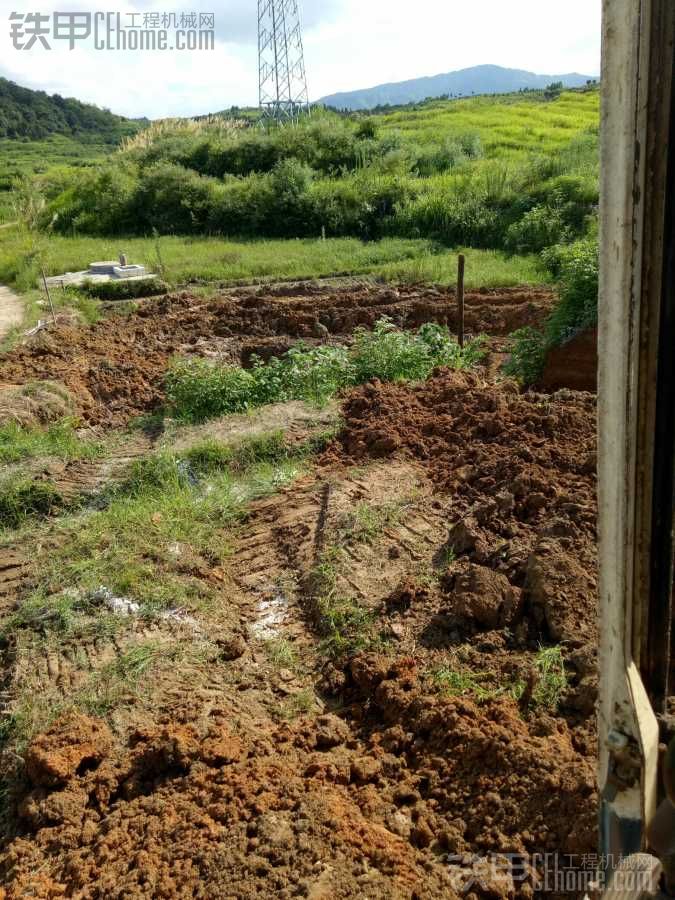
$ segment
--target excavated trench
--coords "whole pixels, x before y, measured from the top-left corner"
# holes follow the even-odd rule
[[[266,288],[232,291],[207,299],[184,293],[146,302],[129,315],[111,315],[89,328],[63,325],[41,332],[32,341],[5,355],[2,366],[2,383],[19,384],[37,380],[61,382],[73,395],[86,422],[116,427],[160,405],[163,398],[162,382],[172,356],[195,354],[245,365],[254,353],[266,358],[282,353],[299,340],[309,343],[348,339],[357,326],[371,327],[385,314],[401,327],[414,328],[429,320],[456,327],[455,298],[450,292],[425,287],[394,288],[369,285],[334,288],[301,284],[294,287],[285,285],[275,291]],[[500,339],[523,325],[539,325],[547,316],[554,302],[551,290],[513,289],[469,293],[466,298],[466,332],[485,333]]]

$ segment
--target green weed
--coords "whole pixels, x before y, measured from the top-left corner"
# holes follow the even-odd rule
[[[298,660],[296,652],[292,644],[284,639],[270,639],[265,642],[265,651],[271,663],[277,668],[294,670],[298,664]]]
[[[513,332],[509,337],[508,348],[510,355],[503,368],[505,374],[515,377],[521,384],[526,385],[534,384],[541,376],[545,364],[546,352],[545,338],[541,332],[534,328],[527,326]]]
[[[400,331],[388,318],[384,317],[377,322],[373,331],[357,329],[352,347],[330,347],[306,348],[301,345],[266,363],[258,360],[252,369],[215,365],[203,360],[177,361],[166,377],[167,399],[175,415],[186,421],[197,422],[224,414],[243,411],[263,404],[290,400],[325,401],[340,389],[375,378],[386,380],[424,380],[436,366],[463,368],[475,364],[484,352],[482,339],[472,340],[462,350],[446,328],[430,323],[425,324],[415,333]]]
[[[501,697],[510,697],[518,701],[523,697],[526,687],[522,680],[517,680],[504,684],[495,684],[493,675],[488,672],[476,672],[469,669],[446,666],[439,667],[431,672],[432,681],[441,690],[451,696],[470,696],[479,702],[483,702]],[[530,703],[533,708],[543,708],[550,711],[556,710],[567,687],[567,680],[561,646],[539,648],[533,663],[536,678]]]
[[[117,659],[93,674],[86,685],[73,699],[75,705],[92,715],[104,716],[119,705],[126,699],[135,695],[140,681],[158,662],[167,663],[178,654],[177,648],[163,646],[157,643],[144,643],[137,645],[120,655]]]
[[[322,640],[321,644],[322,652],[331,657],[338,657],[355,653],[373,646],[377,640],[373,632],[375,613],[364,607],[353,598],[340,594],[338,590],[338,568],[342,559],[342,552],[336,547],[328,547],[323,553],[310,574],[308,592],[310,596],[311,612],[314,619],[316,629]]]
[[[533,694],[533,700],[534,704],[550,710],[557,710],[562,696],[567,687],[567,679],[561,646],[540,647],[535,660],[535,667],[538,678]]]
[[[8,463],[17,462],[25,459],[44,456],[52,456],[63,460],[90,459],[100,455],[103,451],[102,445],[97,442],[80,439],[76,433],[74,419],[64,419],[45,428],[25,427],[13,422],[8,422],[0,427],[0,462]]]
[[[395,524],[399,521],[403,511],[403,501],[392,501],[392,502],[376,505],[365,502],[359,502],[347,515],[342,530],[347,538],[357,543],[371,543],[380,536],[385,528]]]
[[[484,682],[489,677],[488,673],[455,670],[448,667],[440,667],[432,673],[432,679],[439,689],[450,696],[470,696],[481,702],[494,698],[500,694],[500,690],[493,687],[486,686]]]

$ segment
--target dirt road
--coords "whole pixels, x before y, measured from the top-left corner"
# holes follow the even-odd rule
[[[23,307],[20,298],[7,287],[0,285],[0,341],[2,341],[12,328],[20,324],[23,316]]]

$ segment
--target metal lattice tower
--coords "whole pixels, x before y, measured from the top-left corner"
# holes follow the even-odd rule
[[[309,105],[299,13],[297,0],[258,0],[259,91],[259,103],[263,119],[281,121],[296,120],[300,113],[309,109]]]

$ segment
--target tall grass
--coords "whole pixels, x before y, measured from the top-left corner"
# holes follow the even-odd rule
[[[132,261],[154,268],[159,243],[165,278],[171,285],[223,283],[361,275],[406,281],[432,280],[441,283],[453,283],[456,276],[456,255],[428,240],[391,238],[365,243],[356,239],[254,240],[227,240],[211,237],[164,236],[156,240],[152,238],[102,238],[43,235],[17,228],[0,230],[0,283],[8,284],[21,291],[36,289],[41,265],[49,275],[85,269],[92,260],[114,258],[123,250]],[[548,279],[547,273],[535,256],[508,256],[501,252],[468,249],[467,253],[467,287],[539,283]],[[57,292],[54,299],[73,301]]]

